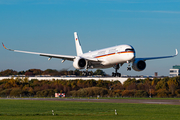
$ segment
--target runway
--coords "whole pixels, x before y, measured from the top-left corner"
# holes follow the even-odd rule
[[[71,98],[0,98],[1,99],[5,99],[20,100],[41,100],[45,101],[43,100],[47,101],[45,100],[50,101],[67,101],[82,102],[100,102],[115,103],[128,103],[143,104],[160,104],[175,105],[180,105],[180,99],[174,99],[176,100],[172,99],[90,99],[78,98],[80,99],[74,98],[75,99]]]

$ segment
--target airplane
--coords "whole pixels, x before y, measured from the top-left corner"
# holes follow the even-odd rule
[[[113,67],[115,70],[115,72],[112,72],[112,76],[115,77],[121,77],[121,73],[119,73],[117,72],[121,66],[125,63],[129,64],[128,65],[127,70],[131,70],[131,62],[132,64],[132,68],[136,71],[143,71],[146,67],[146,60],[160,59],[165,58],[169,58],[174,57],[178,55],[178,51],[176,48],[176,54],[171,56],[154,57],[140,58],[136,58],[136,56],[134,48],[130,45],[120,45],[103,49],[98,50],[94,51],[90,51],[86,53],[83,53],[81,45],[78,37],[77,32],[74,32],[75,43],[77,56],[63,55],[52,54],[33,52],[25,51],[9,49],[5,47],[3,43],[2,44],[4,48],[10,51],[17,52],[32,54],[35,54],[46,57],[50,57],[47,59],[49,60],[52,58],[57,58],[62,59],[62,63],[66,60],[73,61],[73,64],[74,68],[79,69],[86,69],[86,75],[88,75],[88,69],[101,68],[101,69],[105,68],[109,68]]]

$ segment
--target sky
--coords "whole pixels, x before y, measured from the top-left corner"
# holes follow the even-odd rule
[[[46,53],[68,55],[76,55],[74,39],[74,32],[77,32],[82,46],[83,52],[86,52],[123,44],[129,44],[133,46],[136,52],[136,57],[153,57],[171,55],[175,55],[175,49],[180,50],[180,0],[0,0],[0,42],[3,42],[7,48],[37,52]],[[42,56],[28,54],[11,52],[6,50],[2,47],[0,47],[0,71],[8,69],[12,69],[18,71],[26,70],[35,68],[43,70],[50,69],[55,69],[60,70],[65,69],[70,70],[74,70],[71,60],[61,63],[61,59],[52,58],[49,62],[47,57],[40,57]],[[177,57],[165,59],[153,60],[146,61],[146,69],[140,72],[134,71],[127,71],[127,64],[124,64],[119,71],[122,75],[154,75],[154,73],[158,71],[158,75],[169,75],[169,69],[171,69],[173,65],[180,65],[180,54]],[[114,70],[113,67],[108,69],[103,69],[107,74],[111,74]]]

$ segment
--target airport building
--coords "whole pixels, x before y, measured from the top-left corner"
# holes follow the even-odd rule
[[[180,75],[180,65],[176,65],[172,67],[174,68],[172,69],[170,69],[170,75],[171,77],[178,76]]]

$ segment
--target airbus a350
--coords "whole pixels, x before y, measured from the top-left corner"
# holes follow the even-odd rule
[[[136,56],[134,48],[130,45],[120,45],[103,49],[98,50],[94,51],[90,51],[86,53],[83,53],[78,37],[77,32],[74,32],[75,43],[76,47],[77,56],[62,55],[52,54],[42,53],[25,51],[9,49],[5,47],[3,43],[2,44],[4,48],[10,51],[19,52],[23,53],[36,54],[42,56],[49,57],[48,60],[49,60],[52,58],[57,58],[62,59],[62,63],[66,60],[73,61],[73,64],[74,68],[79,69],[86,69],[87,72],[89,70],[87,69],[102,68],[108,68],[113,67],[115,70],[115,72],[112,72],[112,76],[116,76],[120,77],[121,75],[121,74],[117,72],[120,67],[121,66],[125,63],[129,64],[128,65],[127,70],[131,70],[131,62],[132,64],[132,68],[136,71],[143,71],[146,67],[146,62],[144,61],[149,60],[156,59],[169,58],[174,57],[178,55],[178,52],[176,48],[176,54],[171,56],[154,57],[140,58],[136,58]]]

